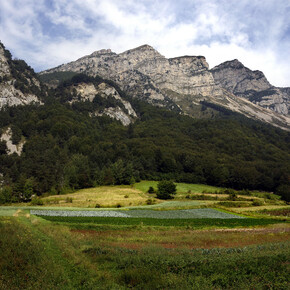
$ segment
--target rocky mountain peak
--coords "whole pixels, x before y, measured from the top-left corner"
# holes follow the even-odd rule
[[[211,71],[216,82],[223,88],[237,96],[245,98],[254,103],[260,106],[274,111],[280,114],[289,115],[290,107],[290,94],[285,90],[272,86],[265,77],[264,73],[258,70],[253,71],[246,67],[236,59],[234,60],[225,62],[213,68]]]
[[[219,65],[214,67],[212,70],[227,69],[225,68],[240,69],[245,68],[245,67],[238,59],[234,59],[234,60],[227,61]]]
[[[146,44],[130,50],[128,50],[118,55],[121,61],[129,61],[128,65],[133,66],[140,64],[141,62],[148,61],[156,59],[164,59],[165,57],[163,56],[156,50],[152,47]]]
[[[97,51],[96,51],[91,54],[90,57],[94,57],[102,55],[107,55],[116,54],[114,53],[113,53],[111,49],[102,49]]]
[[[99,76],[103,78],[113,80],[125,92],[132,97],[141,99],[153,105],[166,107],[190,115],[195,115],[195,106],[199,106],[204,101],[218,105],[243,114],[251,118],[262,120],[284,128],[289,126],[290,122],[286,116],[282,116],[266,109],[271,109],[279,113],[287,114],[287,107],[280,98],[275,98],[275,105],[271,103],[262,103],[252,97],[253,93],[270,90],[273,88],[262,73],[258,71],[251,71],[236,59],[222,64],[210,70],[205,58],[201,56],[184,56],[167,59],[152,47],[147,44],[118,54],[116,54],[108,50],[103,50],[78,60],[44,72],[42,74],[65,71],[86,73],[91,76]]]
[[[143,54],[155,56],[163,56],[160,53],[151,46],[147,44],[145,44],[140,46],[126,51],[122,53],[120,53],[120,56],[134,54],[138,53],[139,54]]]

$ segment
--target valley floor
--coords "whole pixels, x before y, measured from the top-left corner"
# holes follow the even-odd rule
[[[214,224],[214,219],[192,219],[190,224],[175,224],[176,219],[167,224],[146,223],[146,218],[123,218],[123,222],[119,222],[122,218],[91,218],[82,221],[80,217],[42,217],[31,215],[28,209],[15,210],[0,218],[0,289],[108,289],[178,289],[285,289],[289,288],[290,226],[285,220],[248,218],[242,219],[218,219],[222,224]],[[137,219],[135,225],[128,222]],[[250,221],[246,227],[245,220]],[[2,209],[2,213],[10,209]],[[238,224],[231,223],[238,220]]]
[[[266,193],[251,193],[252,196],[237,196],[237,200],[231,202],[224,194],[203,193],[217,188],[196,185],[178,184],[178,191],[174,200],[164,201],[158,200],[146,192],[149,185],[157,186],[155,182],[143,182],[131,187],[126,186],[85,189],[72,194],[44,197],[37,200],[41,205],[20,204],[0,207],[0,289],[176,289],[289,289],[290,255],[290,240],[289,205]]]

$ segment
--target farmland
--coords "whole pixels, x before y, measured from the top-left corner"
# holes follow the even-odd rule
[[[167,201],[156,200],[153,194],[147,194],[148,185],[156,185],[147,181],[133,186],[100,187],[80,191],[61,196],[43,197],[44,205],[18,204],[0,207],[0,289],[11,289],[81,289],[180,289],[286,289],[289,285],[290,232],[289,221],[289,206],[278,200],[263,198],[263,193],[243,197],[263,201],[263,206],[253,206],[250,199],[248,207],[225,207],[218,204],[226,197],[222,193],[216,194],[217,188],[207,188],[208,193],[199,185],[178,185],[175,199]],[[187,197],[189,190],[191,195],[219,195],[217,200],[193,200]],[[58,203],[45,202],[56,198],[60,199]],[[72,198],[72,202],[65,202],[67,197]],[[146,204],[148,199],[153,200],[152,204]],[[108,199],[111,188],[112,200]],[[238,200],[232,202],[242,202]]]

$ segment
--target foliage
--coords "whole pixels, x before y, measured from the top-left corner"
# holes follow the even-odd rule
[[[8,186],[5,186],[0,188],[0,204],[4,204],[14,202],[12,201],[17,201],[13,195],[13,193],[12,188]]]
[[[290,202],[290,185],[288,184],[282,184],[278,186],[275,193],[278,195],[280,195],[282,199],[288,202]]]
[[[174,197],[172,196],[176,194],[176,186],[172,181],[162,180],[164,181],[160,181],[157,185],[158,189],[157,194],[157,198],[162,199],[170,199]]]
[[[74,228],[82,228],[81,224],[90,224],[93,226],[97,225],[124,226],[140,226],[140,224],[147,226],[152,226],[177,227],[187,227],[193,229],[201,229],[210,227],[215,228],[221,228],[226,227],[231,228],[240,227],[269,225],[284,222],[280,220],[270,219],[247,218],[241,219],[226,219],[206,218],[184,219],[179,219],[173,218],[169,219],[143,218],[101,217],[76,217],[54,216],[42,216],[43,219],[55,222],[59,222],[70,223],[74,224]]]
[[[37,197],[34,198],[33,197],[30,203],[30,205],[35,206],[41,205],[39,206],[43,205],[44,205],[44,204],[43,200]]]
[[[151,194],[155,193],[155,189],[151,186],[150,186],[147,192]]]

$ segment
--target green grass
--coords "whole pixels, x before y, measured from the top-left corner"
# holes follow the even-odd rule
[[[187,195],[188,191],[191,191],[193,193],[202,193],[204,192],[209,193],[213,193],[222,189],[223,188],[206,185],[200,184],[191,184],[181,183],[177,183],[177,193],[186,193]]]
[[[179,221],[148,219],[72,218],[61,220],[49,217],[45,219],[32,216],[28,217],[21,216],[17,217],[0,217],[0,289],[147,289],[286,289],[289,285],[289,272],[290,246],[286,232],[275,235],[275,242],[267,243],[267,230],[264,234],[262,244],[236,247],[227,247],[233,243],[238,242],[242,239],[244,232],[197,231],[191,230],[210,226],[221,227],[268,225],[276,221],[269,219],[213,220],[206,219],[191,220],[192,224],[183,224],[183,229],[178,228]],[[179,243],[184,240],[193,244],[198,240],[199,249],[179,248]],[[257,243],[256,238],[261,236],[260,232],[247,234],[247,238]],[[210,248],[211,242],[220,243],[224,248]],[[284,229],[287,224],[271,226],[273,230]],[[136,243],[145,243],[143,248],[134,248]],[[163,244],[174,245],[174,248],[164,248]],[[150,225],[157,225],[157,228],[147,227],[147,220]],[[133,222],[132,227],[124,227],[129,222]]]
[[[7,207],[0,207],[0,216],[13,216],[13,214],[15,214],[17,210],[17,208],[14,208],[6,206]]]
[[[76,289],[79,287],[87,285],[93,287],[86,269],[79,267],[76,269],[72,263],[62,255],[61,251],[56,245],[53,239],[49,237],[19,218],[0,218],[0,235],[1,239],[0,246],[0,289]]]
[[[115,265],[117,280],[121,285],[129,288],[144,289],[286,289],[289,285],[289,267],[288,263],[289,253],[289,244],[275,244],[264,247],[252,247],[245,249],[231,249],[195,250],[173,251],[157,248],[149,248],[145,249],[140,252],[132,250],[116,249],[109,249],[97,247],[92,247],[84,250],[84,253],[91,258],[94,263],[102,263],[106,262]]]
[[[88,227],[95,225],[101,225],[124,226],[146,226],[169,227],[188,227],[194,229],[198,229],[218,227],[226,228],[245,227],[262,226],[274,224],[281,223],[281,220],[269,219],[255,219],[251,218],[239,219],[211,219],[207,218],[187,219],[166,219],[144,218],[126,218],[104,217],[62,217],[42,216],[43,219],[54,222],[63,223],[69,223],[74,224],[74,226],[78,227],[78,224],[88,224]]]
[[[191,193],[203,193],[204,191],[210,193],[215,193],[213,192],[223,189],[221,188],[207,185],[199,184],[192,184],[180,183],[176,183],[177,187],[177,193],[188,193],[188,191],[191,191]],[[145,193],[147,192],[150,186],[152,186],[156,191],[157,189],[157,187],[158,181],[141,181],[141,182],[134,184],[134,186],[135,188],[140,190]]]

